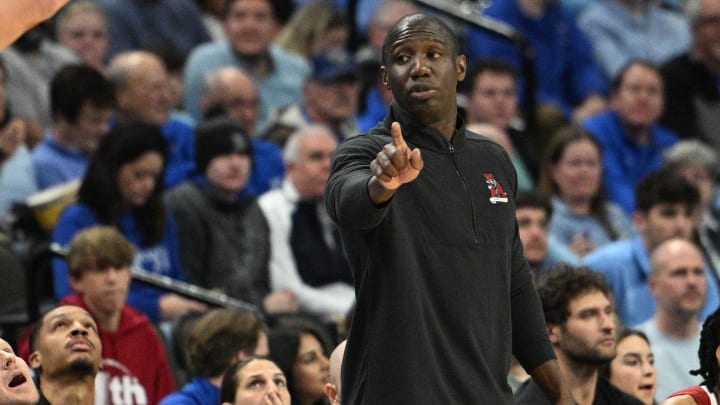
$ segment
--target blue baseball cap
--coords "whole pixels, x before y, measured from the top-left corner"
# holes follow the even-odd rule
[[[357,80],[357,68],[353,57],[346,49],[339,47],[334,47],[322,51],[312,58],[312,66],[313,68],[312,79],[325,83],[329,82],[333,82],[345,79]]]

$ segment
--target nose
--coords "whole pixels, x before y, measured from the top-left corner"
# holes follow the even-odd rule
[[[72,329],[70,333],[71,333],[72,336],[77,336],[81,335],[83,336],[87,336],[88,334],[87,328],[80,323],[79,322],[75,322]]]
[[[0,355],[0,364],[2,365],[3,369],[10,369],[15,363],[15,357],[16,357],[13,353],[5,352],[7,351],[2,351]]]
[[[321,365],[321,370],[330,372],[329,371],[329,359],[323,354],[322,353],[319,357],[320,367]]]
[[[653,364],[649,361],[647,361],[643,363],[643,375],[647,376],[651,376],[655,374],[655,368]]]
[[[612,313],[608,314],[603,312],[601,316],[601,328],[605,331],[612,333],[614,331],[615,327],[615,321]]]
[[[691,212],[686,215],[678,215],[675,221],[676,231],[677,229],[678,236],[685,237],[689,237],[693,227],[694,223],[694,218]]]
[[[419,77],[426,76],[430,73],[430,69],[426,61],[420,57],[415,58],[412,66],[411,75],[413,77]]]

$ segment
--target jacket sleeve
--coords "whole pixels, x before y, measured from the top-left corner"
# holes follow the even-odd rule
[[[361,232],[368,231],[376,227],[384,217],[387,207],[393,200],[380,207],[374,205],[370,198],[368,191],[368,182],[371,178],[370,163],[384,145],[380,140],[370,138],[367,134],[350,139],[339,146],[335,154],[331,167],[331,173],[326,186],[325,195],[325,202],[330,217],[342,228],[349,231]],[[392,142],[389,136],[386,143]]]
[[[522,256],[522,248],[520,239],[516,230],[513,242],[513,269],[511,283],[511,304],[513,353],[523,367],[529,372],[549,360],[555,359],[554,351],[550,343],[540,300],[534,286],[527,262]]]

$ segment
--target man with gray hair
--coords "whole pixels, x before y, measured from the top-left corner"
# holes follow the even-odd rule
[[[128,51],[117,54],[109,63],[107,75],[113,85],[117,104],[116,117],[119,121],[139,120],[160,127],[163,136],[170,146],[170,154],[165,166],[164,184],[167,189],[172,188],[191,176],[194,171],[193,129],[189,124],[178,118],[171,117],[172,105],[168,83],[168,73],[165,65],[161,58],[155,54],[147,51]]]
[[[269,191],[259,198],[259,204],[269,225],[271,246],[270,272],[273,289],[288,288],[297,296],[300,310],[326,319],[339,320],[345,315],[354,301],[352,278],[337,229],[328,216],[323,204],[323,192],[328,178],[331,157],[337,146],[336,138],[329,128],[322,126],[308,126],[298,130],[291,135],[285,147],[284,156],[286,175],[281,188]]]

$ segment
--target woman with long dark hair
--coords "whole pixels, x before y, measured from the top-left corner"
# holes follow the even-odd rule
[[[635,232],[632,223],[619,206],[609,201],[605,196],[603,188],[601,147],[592,135],[581,127],[571,126],[560,130],[548,144],[543,162],[540,183],[540,191],[552,199],[553,213],[549,228],[550,237],[568,246],[578,257],[582,257],[597,247],[629,235]]]
[[[117,124],[101,142],[92,158],[80,188],[77,202],[64,209],[53,232],[53,241],[65,246],[77,231],[95,224],[102,224],[117,227],[135,246],[137,250],[134,265],[154,273],[180,280],[185,280],[179,261],[174,222],[164,207],[162,196],[163,187],[162,180],[168,153],[168,147],[158,127],[137,121]],[[204,305],[147,285],[132,283],[127,303],[143,312],[154,322],[172,318],[192,311],[205,309]],[[53,262],[55,296],[59,299],[71,292],[67,265],[63,259],[57,258]]]
[[[324,390],[324,385],[330,381],[329,364],[323,340],[319,333],[313,327],[294,326],[282,326],[271,330],[268,336],[271,357],[284,373],[287,379],[287,386],[289,390],[293,405],[328,405]]]

